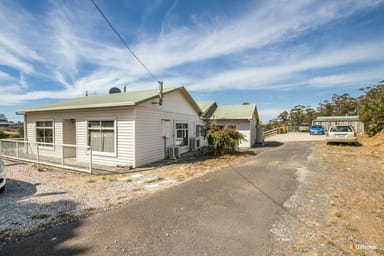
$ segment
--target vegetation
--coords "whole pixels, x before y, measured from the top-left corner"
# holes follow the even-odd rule
[[[0,127],[0,139],[11,138],[23,138],[24,136],[24,131],[23,127],[10,127],[4,128],[6,127]]]
[[[234,128],[232,127],[228,127],[221,129],[217,128],[216,121],[212,120],[205,120],[205,125],[202,130],[203,137],[207,139],[209,150],[209,152],[215,155],[223,154],[227,152],[234,152],[241,141],[245,139],[243,135]]]
[[[364,122],[366,131],[368,135],[372,136],[383,130],[384,130],[384,80],[377,85],[373,87],[368,87],[360,90],[364,91],[364,95],[359,98],[359,117],[362,122]]]
[[[8,137],[8,136],[4,131],[0,130],[0,139],[3,139]]]
[[[319,116],[332,116],[359,115],[359,119],[365,124],[365,128],[368,135],[372,136],[383,130],[384,130],[384,80],[375,86],[359,89],[363,92],[362,96],[355,98],[346,93],[340,95],[334,94],[330,101],[326,100],[318,104],[317,108],[315,109],[310,106],[298,105],[294,106],[290,111],[284,111],[275,118],[269,121],[268,125],[265,125],[265,129],[270,129],[283,126],[288,126],[297,127],[304,124],[311,124],[314,119]]]

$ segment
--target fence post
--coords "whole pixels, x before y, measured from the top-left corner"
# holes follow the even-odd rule
[[[92,149],[93,148],[89,147],[89,157],[90,155],[89,162],[89,171],[92,176]]]
[[[61,165],[64,166],[64,145],[61,145]]]
[[[36,145],[37,153],[36,151],[37,165],[37,170],[39,170],[39,143],[37,143]]]
[[[16,143],[16,156],[18,160],[19,157],[19,145],[18,141],[14,142]]]

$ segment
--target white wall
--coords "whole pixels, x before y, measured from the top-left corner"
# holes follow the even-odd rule
[[[136,120],[135,127],[136,141],[135,145],[136,159],[136,167],[140,166],[166,158],[165,157],[165,149],[174,145],[175,131],[175,126],[176,122],[181,122],[188,123],[188,135],[190,139],[196,136],[196,125],[198,124],[202,125],[203,123],[196,112],[179,91],[175,91],[168,94],[166,94],[163,100],[163,105],[153,104],[150,102],[146,102],[136,107],[135,114]],[[163,138],[163,120],[170,120],[172,128],[171,137],[167,138]],[[190,141],[188,146],[181,148],[181,153],[189,151]],[[158,100],[155,98],[154,102]]]
[[[27,114],[27,125],[28,141],[36,142],[36,130],[35,123],[38,121],[54,121],[54,141],[58,144],[63,144],[63,119],[74,119],[76,126],[76,136],[75,140],[77,145],[87,146],[88,138],[87,121],[92,120],[116,120],[116,154],[112,156],[101,155],[94,151],[93,158],[93,163],[113,166],[118,165],[130,165],[137,167],[165,158],[164,143],[166,148],[174,145],[174,140],[175,136],[174,129],[176,122],[184,122],[188,123],[188,134],[189,138],[196,137],[196,124],[204,125],[195,110],[189,103],[180,91],[174,91],[164,96],[163,105],[154,104],[150,101],[131,107],[108,108],[62,111],[36,112]],[[61,158],[61,147],[56,145],[54,148],[48,148],[41,151],[41,155],[57,158]],[[171,137],[164,139],[162,132],[162,120],[170,120],[172,124],[172,132]],[[77,160],[88,161],[89,153],[82,149],[78,149],[76,153]],[[189,151],[189,145],[181,148],[181,152]],[[155,98],[153,102],[158,101]]]
[[[58,144],[63,144],[63,119],[74,119],[76,124],[76,145],[87,146],[88,141],[87,122],[89,120],[116,120],[116,131],[115,133],[117,137],[116,145],[117,151],[115,156],[106,156],[93,154],[93,163],[97,164],[114,165],[134,165],[134,142],[134,107],[126,107],[124,108],[90,109],[82,110],[58,111],[41,112],[27,113],[27,126],[28,140],[32,142],[36,142],[36,128],[35,123],[38,121],[54,121],[54,142]],[[41,155],[59,158],[61,157],[61,147],[56,146],[52,148],[47,147],[41,151]],[[77,149],[77,159],[79,160],[88,161],[90,155],[83,149]]]
[[[246,120],[216,120],[217,124],[217,125],[221,125],[225,127],[230,126],[236,126],[236,130],[242,134],[245,138],[245,140],[241,141],[239,145],[239,147],[244,148],[251,147],[253,144],[254,136],[253,138],[251,133],[250,126],[250,121]]]

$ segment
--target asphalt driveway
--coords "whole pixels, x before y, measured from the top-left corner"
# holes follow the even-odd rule
[[[289,142],[284,145],[268,150],[252,160],[238,166],[209,174],[145,198],[134,201],[125,206],[53,228],[35,235],[20,242],[1,248],[1,254],[8,255],[267,255],[272,245],[270,241],[270,228],[282,210],[279,206],[291,196],[297,187],[295,173],[298,167],[305,165],[306,158],[310,153],[315,142]]]

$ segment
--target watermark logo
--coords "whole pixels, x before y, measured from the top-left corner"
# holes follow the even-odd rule
[[[349,249],[352,250],[377,250],[377,246],[373,245],[358,244],[354,243],[350,243],[349,245]]]

